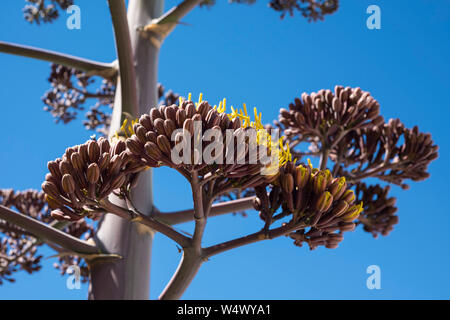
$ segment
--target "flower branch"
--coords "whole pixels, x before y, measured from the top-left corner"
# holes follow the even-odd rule
[[[116,48],[119,64],[120,84],[121,92],[122,120],[127,113],[131,116],[135,116],[138,114],[137,89],[133,54],[126,10],[125,1],[108,0],[112,21],[114,29]]]
[[[141,33],[153,43],[159,47],[164,40],[175,28],[179,24],[181,19],[185,16],[204,0],[186,0],[178,5],[172,8],[164,14],[159,18],[152,21],[151,23],[140,29]]]
[[[35,236],[46,241],[52,242],[62,247],[63,248],[75,253],[88,254],[98,254],[100,249],[93,245],[87,243],[46,224],[20,213],[14,211],[4,206],[0,205],[0,218],[18,226],[26,230]]]
[[[256,197],[248,197],[244,198],[213,204],[207,217],[211,217],[223,215],[230,213],[244,210],[253,209],[253,202]],[[186,210],[171,212],[157,212],[154,216],[158,219],[172,225],[188,222],[193,220],[194,209],[190,209]]]
[[[191,238],[185,236],[175,230],[169,226],[157,220],[152,217],[147,216],[135,210],[136,209],[131,210],[120,207],[112,203],[109,200],[105,199],[100,202],[101,206],[106,210],[124,219],[125,219],[142,224],[154,230],[163,234],[171,239],[177,243],[182,247],[188,247],[192,242]]]
[[[1,41],[0,42],[0,52],[21,56],[28,57],[63,65],[69,67],[84,71],[89,75],[95,75],[107,78],[111,78],[115,76],[117,72],[117,69],[114,63],[106,63],[98,62],[74,56],[48,50],[22,45]]]
[[[234,249],[240,247],[261,241],[265,240],[269,240],[290,234],[291,233],[306,227],[306,225],[300,224],[291,223],[289,223],[271,230],[266,230],[262,229],[261,231],[242,237],[237,238],[232,240],[208,247],[203,250],[203,258],[207,259],[220,253]]]

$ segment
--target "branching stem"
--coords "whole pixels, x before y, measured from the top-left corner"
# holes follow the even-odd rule
[[[223,252],[246,245],[257,242],[265,240],[272,239],[282,236],[305,227],[305,225],[296,223],[288,223],[280,227],[270,230],[263,230],[249,235],[208,247],[203,250],[203,258],[206,259]]]
[[[253,197],[248,197],[229,201],[213,204],[208,215],[210,217],[228,214],[229,213],[252,209],[253,207],[253,202],[255,197],[251,196]],[[178,211],[172,212],[157,212],[154,216],[158,219],[172,225],[188,222],[193,220],[194,213],[194,209],[189,209],[187,210]]]
[[[104,199],[99,203],[104,209],[124,219],[142,224],[154,230],[163,234],[179,244],[183,248],[190,246],[192,242],[192,239],[183,235],[175,230],[171,227],[157,220],[152,217],[145,215],[135,210],[133,211],[118,206],[112,203],[108,199]]]
[[[175,28],[180,22],[180,20],[196,7],[199,4],[204,0],[184,0],[183,2],[176,6],[172,8],[160,17],[154,20],[148,25],[142,28],[141,32],[152,42],[159,47],[162,42]]]
[[[138,108],[137,91],[135,70],[133,61],[134,61],[133,53],[130,36],[126,9],[125,5],[125,1],[108,0],[114,30],[117,54],[119,63],[120,85],[118,87],[121,91],[122,121],[128,116],[136,117],[138,114]]]
[[[0,205],[0,219],[5,220],[22,228],[31,233],[38,238],[47,242],[52,242],[69,251],[82,254],[96,254],[101,252],[97,247],[63,232],[53,227],[23,214],[14,211],[4,206]]]
[[[21,56],[33,58],[58,64],[77,69],[85,72],[89,75],[95,75],[107,78],[111,78],[116,75],[117,69],[114,63],[106,63],[98,62],[74,56],[48,50],[22,45],[1,41],[0,42],[0,52]]]

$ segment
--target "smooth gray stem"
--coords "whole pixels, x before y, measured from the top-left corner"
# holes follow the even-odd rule
[[[157,107],[158,99],[157,87],[159,52],[160,48],[156,47],[147,39],[141,36],[137,29],[142,26],[148,24],[151,20],[163,15],[164,0],[129,0],[128,17],[129,25],[131,32],[131,41],[134,53],[135,63],[138,98],[138,103],[140,114],[149,112],[151,108]]]
[[[233,212],[237,212],[245,210],[253,209],[253,204],[255,196],[249,197],[213,204],[209,213],[207,217],[212,217],[227,214]],[[188,222],[194,220],[194,209],[185,210],[173,212],[159,212],[155,214],[156,218],[172,225]]]
[[[57,244],[63,248],[73,252],[85,254],[95,254],[100,253],[99,249],[95,246],[83,241],[49,225],[45,224],[40,221],[18,212],[12,210],[7,207],[0,205],[0,219],[7,221],[28,231],[40,239]]]
[[[86,59],[70,55],[44,49],[12,43],[0,41],[0,52],[26,57],[28,57],[63,65],[69,67],[84,71],[91,75],[98,75],[107,78],[113,77],[117,72],[116,68],[113,63],[104,63]]]
[[[203,262],[202,258],[198,254],[195,248],[187,248],[183,251],[183,255],[180,263],[174,275],[158,299],[163,300],[175,300],[180,299],[183,294],[191,283],[194,278],[198,272]]]
[[[121,255],[123,259],[117,262],[95,264],[91,266],[91,278],[89,299],[149,299],[150,273],[151,266],[150,262],[153,233],[148,228],[137,223],[130,222],[111,214],[106,214],[100,222],[96,237],[99,244],[109,252]],[[138,108],[140,114],[148,112],[150,108],[157,106],[157,72],[159,49],[155,47],[147,40],[140,37],[136,27],[148,24],[151,20],[158,17],[163,13],[164,0],[129,0],[128,13],[128,22],[133,53],[137,86]],[[152,190],[152,180],[151,169],[139,175],[137,185],[131,193],[131,199],[135,207],[142,212],[151,212],[153,207]],[[117,90],[111,127],[111,134],[120,128],[120,120],[122,112],[120,90]],[[125,207],[127,206],[118,199],[110,199],[116,204]]]

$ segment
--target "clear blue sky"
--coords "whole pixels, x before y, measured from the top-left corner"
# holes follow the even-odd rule
[[[385,118],[398,117],[408,126],[418,125],[422,131],[431,132],[435,141],[440,147],[440,158],[430,165],[431,179],[413,185],[405,192],[393,187],[393,195],[398,196],[400,223],[391,235],[376,240],[361,230],[347,235],[337,250],[297,248],[287,239],[283,238],[253,245],[217,256],[204,265],[183,298],[190,299],[347,299],[415,299],[450,298],[450,254],[449,171],[450,63],[450,2],[446,0],[357,0],[343,0],[337,13],[327,17],[324,22],[310,23],[298,16],[282,19],[261,0],[253,6],[230,4],[220,0],[214,8],[194,10],[165,42],[161,53],[159,79],[166,87],[183,94],[204,92],[208,99],[216,101],[224,96],[233,104],[244,102],[263,110],[263,120],[268,122],[277,116],[279,107],[284,107],[301,93],[330,88],[337,84],[360,87],[371,92],[380,103]],[[48,63],[0,54],[0,91],[2,132],[0,136],[0,188],[39,188],[46,172],[46,162],[62,155],[66,147],[84,142],[91,133],[84,130],[79,120],[66,126],[53,124],[51,116],[42,110],[41,96],[50,87],[46,80],[49,74]],[[82,11],[82,29],[72,31],[65,28],[65,16],[54,24],[32,26],[23,20],[21,10],[24,0],[2,2],[0,39],[42,47],[109,62],[115,59],[112,30],[106,1],[76,0]],[[66,279],[51,267],[55,259],[44,260],[44,269],[35,275],[17,274],[17,283],[0,286],[0,299],[20,298],[57,299],[85,299],[88,287],[72,291],[66,289]],[[168,169],[157,169],[154,176],[156,205],[162,210],[191,208],[190,192],[183,179]],[[177,266],[180,255],[172,242],[157,235],[154,243],[151,297],[156,298]],[[211,244],[257,230],[262,224],[253,211],[248,218],[224,217],[211,219],[208,224],[205,243]],[[371,4],[379,4],[382,14],[382,30],[366,29],[366,8]],[[380,266],[382,274],[381,290],[367,290],[366,285],[366,268],[372,264]],[[184,229],[191,231],[192,225],[182,225]],[[168,0],[167,8],[177,2]]]

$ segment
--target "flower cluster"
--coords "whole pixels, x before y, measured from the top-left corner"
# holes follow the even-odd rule
[[[107,135],[110,126],[111,120],[111,111],[113,104],[115,93],[116,88],[115,83],[104,78],[100,87],[96,94],[87,94],[87,97],[94,98],[98,98],[97,102],[92,106],[85,116],[86,120],[83,120],[83,124],[86,130],[95,130],[99,133],[105,136]]]
[[[41,270],[41,260],[42,256],[38,254],[38,248],[40,244],[34,241],[34,237],[24,230],[9,223],[0,220],[0,232],[2,235],[0,241],[0,285],[4,281],[14,281],[13,274],[21,269],[29,273]],[[28,190],[20,192],[9,189],[7,190],[0,190],[0,204],[7,207],[16,209],[21,213],[45,223],[49,223],[53,220],[50,214],[50,209],[46,202],[44,193],[34,190]],[[83,219],[66,227],[63,231],[77,238],[88,238],[93,236],[93,228]],[[59,261],[55,263],[55,267],[60,268],[61,272],[66,272],[68,266],[78,264],[80,268],[82,276],[82,280],[86,280],[86,276],[88,272],[85,262],[77,257],[69,256],[59,257]]]
[[[24,18],[31,23],[36,22],[36,24],[40,24],[40,22],[53,22],[59,15],[57,5],[58,5],[60,9],[65,10],[71,5],[73,4],[73,0],[51,0],[51,4],[47,4],[45,0],[26,0],[27,3],[23,10],[24,14]]]
[[[376,238],[379,234],[386,236],[393,230],[394,226],[398,223],[399,219],[395,214],[397,211],[397,207],[395,207],[396,199],[395,197],[388,197],[388,195],[390,188],[389,186],[382,187],[379,185],[368,186],[364,183],[358,183],[355,190],[357,198],[364,203],[364,212],[358,221],[364,226],[364,230],[371,233]]]
[[[46,206],[47,204],[43,193],[35,190],[27,190],[19,192],[15,191],[11,189],[0,189],[0,204],[9,208],[14,207],[20,212],[45,223],[51,222],[51,220],[48,214],[49,213]]]
[[[355,204],[355,195],[353,191],[348,189],[345,177],[334,178],[328,170],[321,170],[315,169],[310,165],[296,165],[292,162],[288,162],[281,170],[276,180],[272,182],[269,195],[266,188],[261,186],[256,188],[255,209],[261,212],[261,218],[265,221],[267,226],[285,217],[291,217],[290,223],[298,226],[299,230],[289,235],[295,240],[295,244],[301,246],[302,242],[307,242],[312,250],[320,245],[324,245],[328,248],[336,248],[338,244],[343,239],[342,232],[355,229],[355,222],[363,210],[363,203]],[[306,227],[310,227],[309,231],[305,233]],[[281,207],[281,213],[275,214]]]
[[[97,83],[96,78],[89,75],[82,71],[57,64],[52,64],[50,75],[48,79],[51,85],[51,89],[47,91],[42,99],[46,106],[44,110],[50,112],[55,119],[55,122],[62,122],[66,124],[76,119],[79,111],[83,111],[87,102],[92,100],[96,101],[85,115],[85,120],[83,120],[83,124],[87,130],[95,130],[101,135],[106,136],[111,122],[111,111],[114,100],[116,87],[114,79],[102,79],[101,86],[97,89],[90,88]],[[166,91],[162,85],[158,83],[158,96],[159,104],[173,105],[179,99],[179,95],[171,90]]]
[[[0,285],[5,281],[14,282],[12,274],[20,270],[24,270],[28,273],[32,273],[41,269],[40,263],[42,256],[37,254],[37,248],[33,244],[29,233],[22,229],[5,221],[0,220],[0,254]],[[44,222],[50,221],[45,200],[42,193],[33,190],[29,190],[22,192],[15,192],[9,188],[8,190],[0,190],[0,204],[10,208],[15,208],[22,213]]]
[[[383,123],[383,117],[379,115],[379,103],[367,92],[363,91],[359,88],[355,88],[336,86],[333,93],[331,90],[320,90],[319,92],[308,94],[303,92],[301,99],[296,98],[294,103],[289,104],[289,110],[283,109],[280,110],[279,121],[286,135],[292,144],[301,141],[315,142],[319,141],[326,147],[330,146],[338,142],[342,136],[353,130],[364,128]]]
[[[417,125],[412,129],[407,128],[397,119],[392,119],[387,123],[377,126],[367,127],[350,133],[339,142],[331,151],[330,158],[340,167],[335,169],[354,183],[368,177],[375,177],[387,182],[402,186],[404,188],[408,187],[404,182],[405,178],[414,181],[420,181],[429,177],[427,170],[429,163],[438,157],[438,146],[434,144],[430,134],[419,132]]]
[[[90,86],[96,83],[94,78],[79,70],[56,64],[51,64],[51,73],[48,80],[51,85],[51,89],[47,91],[42,99],[46,106],[44,110],[50,112],[57,122],[68,123],[76,118],[78,111],[84,110],[84,105],[88,99],[96,99],[97,101],[86,114],[86,120],[83,122],[87,130],[92,130],[96,129],[100,132],[105,133],[110,123],[110,116],[108,110],[112,109],[115,91],[115,85],[113,81],[109,79],[103,79],[101,86],[94,92],[90,91]]]
[[[171,90],[170,89],[166,91],[163,85],[159,83],[158,84],[158,88],[157,86],[158,94],[159,105],[171,105],[175,104],[179,101],[180,97],[181,96],[177,93],[176,93]]]
[[[335,12],[338,8],[338,0],[271,0],[268,5],[271,8],[276,11],[281,12],[281,18],[283,19],[288,12],[290,16],[294,16],[294,11],[299,11],[301,15],[305,18],[307,18],[309,22],[319,20],[323,20],[325,15],[331,14]],[[229,0],[230,3],[252,4],[256,2],[256,0]],[[216,0],[203,0],[200,4],[200,6],[212,7],[216,2]]]
[[[127,149],[124,141],[118,140],[112,145],[104,137],[97,140],[92,139],[85,143],[74,147],[68,148],[62,157],[48,163],[48,168],[50,172],[46,177],[46,181],[42,184],[42,188],[46,194],[48,203],[53,210],[51,214],[53,218],[61,220],[79,220],[85,216],[95,214],[98,207],[98,202],[106,197],[115,190],[125,186],[132,180],[132,175],[145,169],[145,165],[134,162],[132,156]]]
[[[323,90],[309,95],[304,93],[300,99],[289,105],[289,110],[281,109],[278,126],[286,130],[284,132],[293,149],[292,154],[299,158],[305,155],[321,156],[326,165],[328,157],[333,162],[332,175],[346,177],[348,185],[355,186],[359,201],[363,201],[366,212],[360,218],[359,223],[364,225],[364,229],[374,235],[389,233],[398,221],[398,217],[394,215],[396,211],[394,198],[387,198],[388,187],[382,189],[379,185],[367,186],[361,182],[367,178],[377,178],[383,181],[400,186],[404,189],[409,188],[404,180],[420,181],[429,177],[428,166],[438,155],[438,147],[434,144],[430,134],[420,132],[417,126],[411,129],[406,128],[398,119],[390,119],[387,123],[379,113],[380,105],[369,93],[357,88],[336,86],[334,92]],[[298,230],[296,239],[301,243],[309,234]],[[302,152],[303,143],[309,144],[309,152]],[[328,234],[320,234],[320,241],[324,241]],[[321,232],[313,230],[315,236]]]
[[[198,103],[180,99],[179,105],[163,106],[151,110],[149,114],[143,115],[129,126],[125,123],[117,137],[121,134],[127,137],[127,147],[134,156],[138,158],[147,166],[164,165],[176,168],[183,173],[188,176],[194,171],[200,176],[204,178],[215,176],[217,183],[216,188],[230,188],[244,185],[248,187],[262,182],[264,178],[260,173],[265,166],[258,161],[262,158],[261,148],[257,148],[254,154],[250,153],[252,141],[256,147],[265,142],[268,147],[263,150],[278,158],[276,162],[282,164],[291,158],[288,146],[284,146],[282,140],[274,142],[270,140],[270,136],[263,128],[261,121],[261,114],[256,113],[255,121],[251,121],[245,106],[240,110],[231,107],[232,113],[226,114],[226,98],[213,108],[207,101],[203,101],[201,94]],[[175,162],[173,150],[177,155],[176,159],[183,159]],[[210,155],[210,162],[203,154]],[[269,164],[267,170],[272,169]]]
[[[51,72],[48,80],[51,85],[51,89],[47,91],[42,99],[46,106],[43,110],[50,112],[57,122],[61,121],[66,124],[76,118],[77,110],[81,110],[83,109],[81,105],[84,103],[86,98],[83,93],[88,85],[92,83],[92,80],[81,71],[63,66],[62,65],[52,64],[51,67]],[[72,80],[72,75],[76,80],[76,87]]]
[[[270,0],[269,6],[273,9],[282,13],[281,18],[283,18],[288,12],[292,17],[294,14],[294,9],[300,12],[302,16],[308,19],[308,21],[312,21],[323,20],[325,15],[334,13],[338,8],[338,0]]]

